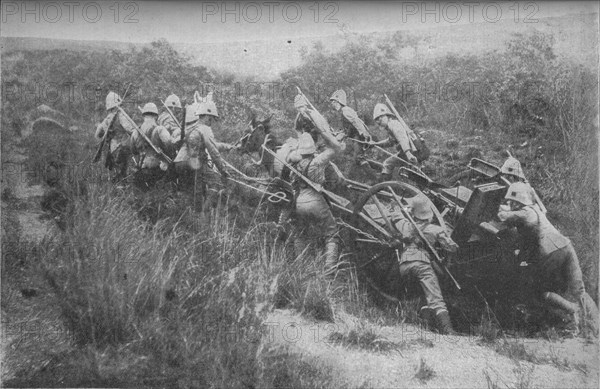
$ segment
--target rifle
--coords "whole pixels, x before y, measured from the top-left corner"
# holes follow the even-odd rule
[[[177,119],[176,119],[174,115],[165,103],[161,100],[160,100],[163,105],[170,116],[175,122],[179,128],[181,125]],[[185,122],[185,119],[184,120]]]
[[[127,114],[122,108],[118,106],[118,110],[125,115],[125,116],[130,122],[134,127],[136,130],[153,150],[163,159],[163,161],[171,165],[173,161],[161,150],[155,146],[142,130],[138,127],[135,123]]]
[[[311,109],[318,113],[321,117],[325,118],[320,113],[313,105],[308,98],[304,95],[299,86],[296,86],[298,93],[304,97],[304,98],[308,103]],[[333,136],[337,136],[342,132],[340,131],[334,131],[333,128],[332,129],[330,125],[328,125],[328,132],[330,132]],[[308,115],[310,120],[316,128],[318,126],[317,125],[310,115]]]
[[[181,123],[180,141],[184,142],[185,136],[186,122],[185,118],[187,113],[187,105],[184,105],[182,112],[183,119]]]
[[[107,129],[106,130],[102,139],[95,155],[92,161],[94,163],[98,162],[100,158],[109,133],[118,115],[118,113],[115,113],[115,114],[111,120]],[[121,100],[121,102],[125,99],[130,88],[132,84],[130,83],[127,88]]]
[[[325,189],[319,184],[312,181],[300,173],[296,169],[286,162],[280,159],[277,154],[272,151],[263,145],[262,144],[262,148],[278,160],[285,166],[289,168],[291,172],[295,174],[314,190],[322,194],[344,208],[349,209],[348,206],[350,206],[351,202],[345,198],[338,195]]]
[[[402,213],[406,218],[417,232],[420,238],[425,244],[427,249],[433,256],[435,261],[439,266],[443,268],[445,272],[451,279],[458,290],[462,290],[461,289],[460,285],[448,269],[442,262],[442,260],[437,252],[425,237],[420,229],[419,229],[414,220],[408,211],[404,209],[396,193],[395,193],[390,186],[389,190],[393,195],[396,202],[397,202]]]
[[[376,223],[373,219],[368,216],[363,212],[357,212],[351,209],[352,203],[347,199],[325,189],[319,184],[313,182],[300,173],[288,163],[282,160],[273,152],[263,145],[263,149],[265,150],[284,165],[289,168],[291,172],[295,174],[316,191],[322,194],[334,202],[331,204],[344,211],[352,213],[356,213],[364,220],[386,237],[390,239],[393,239],[389,232]]]
[[[385,100],[386,98],[386,103],[387,103],[394,114],[397,118],[400,123],[405,127],[410,130],[410,129],[398,112],[391,101],[386,94],[384,94]]]

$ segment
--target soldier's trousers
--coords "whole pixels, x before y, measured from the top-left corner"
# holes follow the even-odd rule
[[[535,272],[539,274],[538,287],[540,292],[555,292],[561,294],[567,294],[572,300],[577,301],[585,292],[585,288],[582,277],[582,272],[579,263],[577,255],[571,243],[553,252],[541,260],[534,266],[539,270]]]
[[[418,280],[425,297],[428,307],[435,311],[436,313],[443,310],[447,310],[438,279],[430,263],[419,261],[406,261],[399,264],[400,275],[402,279],[408,281],[414,279]]]
[[[393,174],[394,170],[399,167],[406,166],[406,164],[402,162],[402,161],[395,157],[391,156],[384,160],[383,165],[382,174]],[[400,151],[395,154],[397,156],[402,159],[406,161],[408,159],[407,158],[404,152]]]
[[[217,173],[205,163],[201,164],[200,168],[196,170],[191,169],[187,161],[175,162],[175,169],[178,179],[178,186],[192,196],[193,205],[200,208],[204,211],[213,205],[214,199],[216,199],[218,192],[224,187],[220,179],[220,175]]]
[[[324,198],[322,200],[314,201],[302,201],[302,199],[296,203],[295,216],[297,231],[294,242],[294,247],[297,255],[299,255],[305,250],[308,245],[315,247],[320,246],[320,241],[323,240],[326,247],[334,244],[339,246],[339,239],[338,228],[334,217],[329,207]],[[335,250],[328,250],[326,260],[326,266],[333,266],[338,258],[336,256],[339,252]]]

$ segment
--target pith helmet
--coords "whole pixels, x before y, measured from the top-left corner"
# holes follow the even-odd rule
[[[182,108],[181,103],[179,97],[174,94],[172,94],[168,96],[165,101],[165,105],[170,108]]]
[[[336,101],[340,103],[341,105],[346,106],[347,104],[347,97],[345,91],[340,89],[340,90],[335,91],[331,97],[330,98],[331,101]]]
[[[427,198],[422,195],[419,195],[411,199],[410,204],[412,209],[412,213],[414,217],[422,220],[428,220],[433,217],[433,213],[432,206],[430,202]]]
[[[299,138],[297,152],[302,155],[313,154],[315,153],[316,149],[315,143],[312,137],[309,133],[302,133]]]
[[[113,92],[109,92],[106,98],[106,110],[109,110],[121,104],[122,100],[120,96],[117,93]]]
[[[198,109],[200,104],[198,103],[191,103],[193,104],[187,106],[186,110],[185,121],[187,123],[191,123],[199,119],[196,113]]]
[[[526,184],[521,182],[517,182],[510,185],[510,186],[504,199],[516,201],[524,205],[533,205],[533,200],[531,190],[528,184]]]
[[[203,115],[209,115],[214,117],[219,118],[218,112],[215,104],[212,100],[208,100],[210,101],[200,103],[196,111],[196,115],[198,116]]]
[[[516,176],[524,180],[526,179],[523,172],[520,162],[515,158],[513,157],[509,157],[504,163],[500,170],[502,174],[508,174]]]
[[[384,115],[393,115],[389,109],[386,104],[381,103],[379,103],[375,105],[373,113],[373,120],[375,120],[380,117]]]
[[[297,110],[298,109],[302,107],[305,107],[309,105],[308,102],[304,96],[300,94],[297,94],[294,100],[294,106]]]
[[[146,103],[143,108],[142,110],[142,114],[149,114],[149,113],[153,114],[158,115],[158,111],[157,106],[153,103]]]

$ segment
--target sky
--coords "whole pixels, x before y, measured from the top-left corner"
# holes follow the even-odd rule
[[[150,42],[163,37],[171,42],[200,43],[238,41],[273,40],[284,38],[311,37],[349,33],[363,33],[404,29],[416,29],[474,23],[494,23],[500,20],[512,20],[516,23],[535,23],[542,18],[561,15],[598,12],[598,2],[424,2],[346,2],[299,2],[267,1],[245,2],[135,1],[57,1],[53,2],[33,1],[5,1],[1,3],[1,18],[0,35],[14,37],[38,37],[63,39]]]

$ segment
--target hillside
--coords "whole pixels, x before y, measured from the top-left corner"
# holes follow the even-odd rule
[[[514,33],[525,33],[535,30],[553,35],[555,40],[555,50],[557,54],[594,67],[598,57],[598,14],[582,14],[540,19],[537,23],[517,23],[513,20],[502,20],[496,23],[477,23],[466,25],[444,26],[435,26],[414,30],[401,29],[367,34],[373,41],[389,38],[398,33],[404,36],[411,36],[420,43],[402,50],[401,56],[408,59],[436,58],[450,53],[461,54],[478,54],[486,51],[503,50],[505,43],[512,38]],[[242,77],[253,77],[259,80],[271,80],[276,78],[280,73],[300,64],[303,50],[310,49],[317,42],[321,42],[325,51],[336,52],[349,42],[358,39],[359,35],[344,31],[343,25],[338,35],[293,39],[283,36],[277,39],[259,41],[216,43],[193,43],[173,42],[173,47],[191,57],[193,63],[235,74]],[[2,37],[2,53],[18,50],[49,50],[58,49],[88,51],[99,51],[115,49],[121,51],[127,51],[131,46],[144,47],[145,43],[102,41],[59,40],[55,39],[14,37]]]

